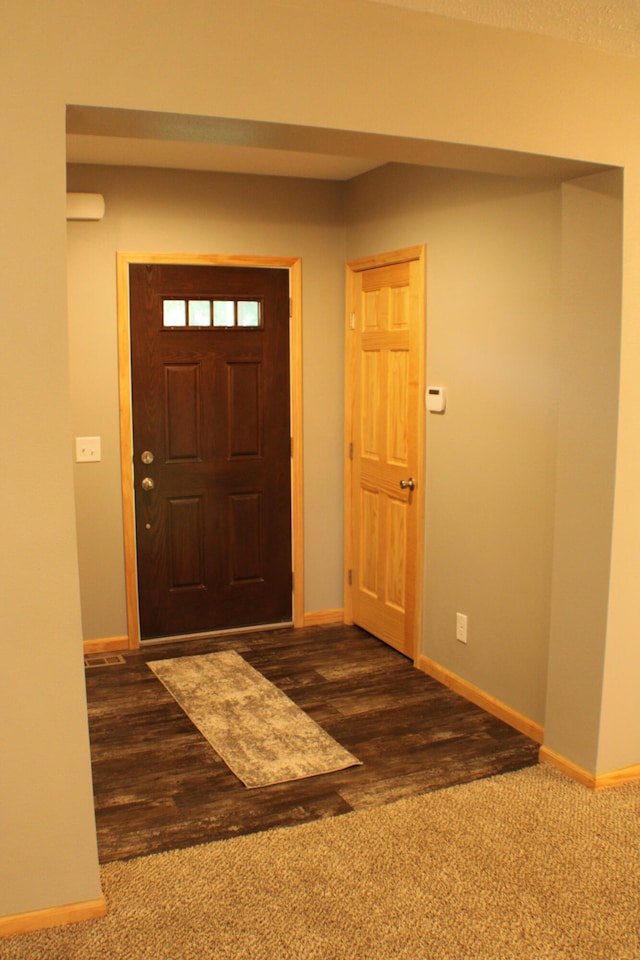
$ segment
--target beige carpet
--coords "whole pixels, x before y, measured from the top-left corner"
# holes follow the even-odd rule
[[[233,650],[209,654],[154,661],[147,664],[219,755],[245,786],[254,788],[300,779],[344,769],[359,764],[359,760],[343,748],[288,697]]]
[[[640,783],[594,794],[545,765],[336,818],[105,866],[101,872],[110,913],[105,919],[0,941],[0,960],[328,960],[608,960],[637,960],[640,956]]]

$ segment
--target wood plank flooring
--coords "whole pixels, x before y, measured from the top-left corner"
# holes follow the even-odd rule
[[[86,676],[99,856],[103,863],[336,815],[535,764],[539,745],[415,669],[409,660],[355,626],[324,626],[295,630],[291,628],[147,646],[124,655],[125,663],[87,669]],[[206,653],[233,648],[362,761],[361,766],[300,781],[248,791],[218,757],[145,663],[149,660]]]

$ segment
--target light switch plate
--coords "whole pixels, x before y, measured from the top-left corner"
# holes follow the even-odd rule
[[[76,462],[97,462],[101,460],[101,437],[76,437]]]

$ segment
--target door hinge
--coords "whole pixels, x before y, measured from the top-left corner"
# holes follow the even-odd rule
[[[354,330],[355,330],[355,323],[356,317],[355,312],[351,312],[349,318],[349,329]]]
[[[353,573],[352,569],[348,569],[347,574],[348,585],[351,586],[352,584],[352,579]]]
[[[354,446],[353,442],[349,442],[349,459],[353,461],[354,455]]]
[[[292,317],[292,299],[290,296],[289,301],[289,319],[293,318]]]
[[[290,436],[290,457],[293,458],[293,447],[294,445],[293,436]]]

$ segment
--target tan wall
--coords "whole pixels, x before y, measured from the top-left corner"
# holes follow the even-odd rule
[[[66,335],[64,165],[52,163],[50,153],[64,152],[64,134],[54,114],[34,117],[14,95],[5,103],[6,84],[0,84],[0,110],[8,127],[1,161],[2,253],[0,260],[4,298],[0,328],[0,418],[2,541],[0,552],[0,642],[2,649],[0,685],[0,916],[98,898],[100,892],[91,783],[78,599],[78,579],[69,428],[69,380]],[[41,218],[49,224],[42,234],[33,222]]]
[[[76,500],[83,630],[85,640],[126,635],[120,477],[116,322],[115,253],[121,251],[301,256],[303,260],[303,384],[305,464],[305,609],[308,613],[342,607],[342,495],[344,251],[342,183],[128,168],[75,166],[69,169],[69,190],[103,193],[107,212],[100,223],[70,222],[68,267],[72,413],[72,429],[76,436],[102,435],[103,462],[75,465]]]
[[[347,252],[350,258],[419,243],[427,244],[427,381],[447,388],[447,413],[427,416],[427,467],[423,654],[539,723],[544,722],[553,530],[557,388],[555,344],[559,305],[560,189],[554,184],[395,165],[363,176],[349,185]],[[468,644],[455,640],[455,618],[458,611],[468,615]]]
[[[601,727],[600,769],[639,761],[640,720],[637,694],[630,680],[640,672],[640,646],[629,641],[640,634],[640,447],[636,441],[640,410],[640,149],[635,122],[639,106],[637,61],[539,37],[456,22],[360,0],[238,0],[232,5],[221,0],[112,0],[108,5],[8,0],[3,6],[0,108],[3,118],[3,149],[0,155],[3,317],[0,333],[3,520],[2,585],[3,682],[10,688],[0,696],[0,728],[6,736],[0,792],[0,833],[10,838],[0,897],[0,915],[94,897],[98,883],[80,664],[80,616],[70,457],[71,418],[68,383],[65,278],[66,238],[64,226],[65,104],[79,104],[226,117],[360,131],[392,137],[425,138],[598,161],[625,166],[623,315],[615,499]],[[46,717],[48,738],[44,742],[38,720]]]
[[[554,529],[555,539],[550,637],[549,680],[545,745],[564,756],[570,753],[576,764],[601,775],[625,764],[628,747],[618,733],[602,764],[598,759],[606,633],[609,599],[609,571],[614,492],[619,382],[622,227],[622,178],[618,170],[579,179],[563,186],[562,253],[562,321],[558,334],[559,380],[558,463]],[[631,703],[624,703],[628,715]]]

